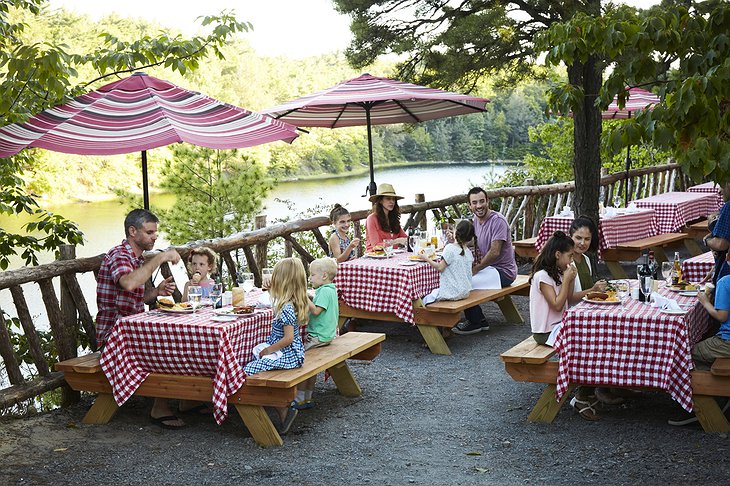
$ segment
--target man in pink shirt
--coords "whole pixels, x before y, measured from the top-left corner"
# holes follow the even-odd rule
[[[469,206],[474,216],[473,222],[476,238],[476,246],[472,274],[475,275],[492,266],[498,273],[501,286],[506,287],[513,283],[517,275],[517,269],[512,242],[510,227],[505,217],[499,213],[490,209],[489,200],[485,191],[479,187],[474,187],[468,191]],[[480,306],[475,306],[464,310],[466,319],[451,329],[454,333],[464,335],[473,334],[490,329]]]

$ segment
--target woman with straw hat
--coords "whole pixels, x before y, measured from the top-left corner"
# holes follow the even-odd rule
[[[392,240],[394,244],[399,244],[405,246],[407,242],[407,236],[400,224],[400,209],[396,200],[404,198],[396,194],[392,185],[387,183],[383,183],[378,186],[378,192],[369,198],[373,205],[371,211],[366,220],[366,251],[371,252],[376,245],[382,245],[383,241],[387,239]]]

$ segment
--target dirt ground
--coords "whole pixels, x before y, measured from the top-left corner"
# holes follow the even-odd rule
[[[17,485],[176,484],[246,484],[257,483],[309,485],[374,484],[382,485],[553,484],[599,484],[622,485],[695,484],[712,485],[729,484],[726,467],[730,444],[727,434],[704,434],[699,426],[671,427],[665,422],[680,409],[666,394],[646,393],[623,405],[604,410],[601,422],[586,422],[565,405],[553,424],[529,424],[526,417],[542,391],[542,384],[516,383],[505,373],[499,354],[529,335],[529,325],[505,323],[495,304],[483,306],[492,326],[490,331],[471,336],[456,336],[448,340],[453,356],[433,356],[424,346],[416,329],[402,324],[370,323],[359,330],[387,332],[381,355],[371,363],[353,362],[352,369],[364,392],[361,398],[351,399],[340,396],[331,382],[316,384],[317,407],[301,412],[280,448],[261,449],[253,441],[233,409],[225,424],[217,426],[211,416],[180,415],[190,425],[182,430],[162,430],[148,420],[150,400],[132,398],[107,425],[86,425],[79,423],[91,402],[90,396],[74,407],[25,418],[0,420],[0,484]],[[514,298],[524,318],[529,315],[526,296]]]

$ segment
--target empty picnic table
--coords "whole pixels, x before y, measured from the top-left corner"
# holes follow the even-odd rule
[[[701,184],[692,186],[687,188],[687,192],[708,193],[717,194],[719,198],[720,204],[722,203],[722,189],[719,185],[714,182],[708,182]]]
[[[713,268],[715,263],[712,251],[709,251],[697,256],[690,258],[684,260],[681,265],[683,281],[697,282],[703,279]]]
[[[655,220],[655,214],[653,210],[649,209],[630,211],[622,209],[615,214],[610,216],[605,214],[600,216],[598,227],[599,245],[599,258],[602,251],[626,242],[653,236],[659,232]],[[554,231],[562,231],[567,234],[574,217],[569,216],[556,215],[544,218],[540,226],[535,247],[540,251]]]
[[[657,227],[660,234],[677,232],[690,223],[707,216],[711,213],[719,210],[722,205],[722,201],[716,194],[704,192],[670,192],[632,201],[640,208],[654,209]]]

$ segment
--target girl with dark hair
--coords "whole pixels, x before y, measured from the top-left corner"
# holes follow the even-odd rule
[[[455,233],[456,242],[450,242],[445,247],[440,261],[433,261],[430,255],[420,254],[420,259],[425,261],[440,272],[440,278],[439,287],[422,299],[424,304],[428,304],[438,300],[457,300],[467,298],[472,288],[472,271],[473,255],[467,245],[474,237],[474,229],[471,221],[463,220],[458,223]]]
[[[561,231],[556,231],[547,242],[536,259],[530,277],[530,319],[534,339],[539,344],[545,344],[553,328],[561,322],[563,312],[567,307],[568,301],[572,293],[577,271],[572,264],[574,241]]]
[[[372,204],[372,210],[366,220],[366,251],[371,252],[376,245],[382,245],[382,242],[387,239],[393,240],[393,243],[405,246],[407,242],[407,236],[400,224],[400,209],[396,200],[404,198],[396,194],[392,184],[383,183],[378,186],[377,194],[371,196],[369,199]]]
[[[352,219],[348,210],[339,204],[335,204],[330,214],[331,221],[335,230],[330,237],[328,243],[330,251],[329,256],[336,259],[338,263],[347,261],[356,257],[355,248],[360,244],[360,240],[357,238],[350,240],[348,233]]]
[[[568,232],[574,243],[573,254],[574,261],[577,271],[571,303],[575,303],[579,301],[588,293],[598,291],[603,292],[606,288],[606,281],[602,279],[597,281],[589,258],[586,254],[587,251],[596,252],[598,248],[598,234],[597,229],[593,221],[589,218],[584,216],[580,216],[573,221]]]

